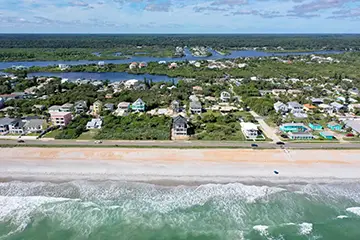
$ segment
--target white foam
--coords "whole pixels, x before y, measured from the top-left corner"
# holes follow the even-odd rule
[[[16,225],[16,230],[9,232],[7,236],[9,236],[17,232],[24,230],[27,226],[31,220],[30,218],[30,214],[42,205],[52,203],[57,203],[72,200],[67,198],[58,198],[38,196],[18,197],[20,196],[0,196],[0,221],[11,221],[12,224]]]
[[[350,212],[359,216],[360,216],[360,207],[350,207],[352,208],[347,208],[346,211]]]
[[[313,228],[313,224],[312,223],[308,223],[304,222],[304,223],[299,224],[300,230],[299,230],[301,235],[307,235],[311,233]]]
[[[336,219],[345,219],[349,217],[345,215],[340,215],[336,217],[338,218]]]
[[[252,228],[260,233],[260,235],[264,236],[267,236],[268,234],[268,229],[269,227],[265,225],[257,225]]]

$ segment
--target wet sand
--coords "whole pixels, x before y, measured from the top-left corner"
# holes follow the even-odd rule
[[[311,181],[322,182],[352,180],[360,180],[360,150],[284,150],[280,149],[266,150],[238,149],[183,149],[133,148],[125,149],[103,148],[1,148],[0,152],[0,178],[7,179],[29,179],[33,178],[48,180],[74,180],[79,179],[145,181],[152,182],[166,181],[171,182],[218,182],[249,181],[253,182],[262,181],[292,182]],[[278,175],[274,174],[274,170],[279,171]]]

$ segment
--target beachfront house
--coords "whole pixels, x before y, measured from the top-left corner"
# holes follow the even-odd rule
[[[48,109],[49,114],[50,113],[57,112],[61,112],[61,106],[57,105],[52,105],[54,106],[50,106]]]
[[[132,105],[128,102],[120,102],[117,107],[117,110],[120,111],[129,112],[130,110],[130,106]]]
[[[62,105],[60,109],[61,112],[72,112],[73,108],[73,104],[69,103],[66,103]]]
[[[201,114],[202,112],[202,106],[200,102],[198,101],[191,101],[190,104],[190,112],[193,114]]]
[[[318,131],[323,129],[323,127],[319,124],[313,123],[309,123],[309,127],[313,130]]]
[[[292,113],[303,112],[303,106],[297,102],[288,102],[287,105],[288,103],[288,108]]]
[[[7,118],[7,117],[5,118],[0,118],[0,135],[3,135],[8,133],[9,131],[9,125],[15,120],[11,118]]]
[[[102,102],[98,100],[99,101],[95,101],[93,104],[93,114],[96,115],[100,115],[100,114],[103,109],[103,104]]]
[[[360,119],[355,119],[353,120],[346,120],[344,121],[346,129],[347,128],[351,128],[353,133],[353,134],[358,135],[360,134]]]
[[[341,131],[342,129],[342,125],[336,122],[332,121],[333,122],[329,122],[327,125],[327,127],[333,131]]]
[[[146,107],[146,105],[144,101],[141,98],[137,99],[133,104],[132,102],[131,108],[133,111],[140,112],[144,112]]]
[[[131,79],[124,82],[124,84],[125,88],[128,89],[136,89],[140,84],[139,80],[135,79]]]
[[[103,109],[106,111],[113,112],[114,111],[114,107],[115,105],[111,103],[106,103],[108,104],[104,104]]]
[[[137,62],[133,62],[129,65],[129,69],[132,69],[130,70],[137,68],[138,67],[138,63]]]
[[[288,135],[291,140],[310,140],[314,138],[312,134],[307,132],[290,132]]]
[[[303,108],[306,112],[313,111],[316,109],[317,109],[317,107],[311,104],[305,104],[304,103]]]
[[[350,89],[349,88],[348,93],[354,96],[359,96],[360,94],[360,92],[358,88],[355,87]]]
[[[321,98],[312,98],[311,100],[312,104],[317,106],[324,103],[324,100]]]
[[[274,108],[277,113],[284,113],[288,112],[288,106],[285,104],[279,101],[275,103],[274,104]]]
[[[318,106],[321,112],[328,114],[329,114],[329,115],[334,113],[334,108],[331,106],[327,104],[319,104],[319,106]]]
[[[87,110],[87,105],[86,101],[81,100],[76,102],[75,101],[74,108],[75,113],[79,114],[82,113],[86,112]]]
[[[256,139],[258,137],[259,133],[258,127],[254,123],[248,122],[242,122],[240,123],[241,127],[241,130],[244,135],[247,139]]]
[[[222,93],[221,91],[220,98],[222,102],[229,102],[231,97],[230,93],[229,93],[225,91],[223,91]]]
[[[180,106],[180,102],[177,100],[175,100],[171,102],[171,109],[172,109],[174,113],[179,113],[181,111]]]
[[[309,130],[304,124],[300,123],[285,123],[280,126],[280,129],[281,131],[286,133],[291,132],[305,132]]]
[[[172,130],[173,136],[187,136],[188,134],[188,122],[186,118],[180,115],[173,118]]]
[[[330,103],[330,107],[331,105],[335,111],[339,112],[345,110],[345,106],[344,105],[337,102],[334,102]]]
[[[25,132],[30,133],[38,133],[43,131],[45,126],[46,126],[46,121],[42,119],[31,119],[27,120],[24,126],[24,128]]]
[[[102,125],[102,120],[98,118],[97,119],[93,119],[87,123],[86,128],[87,129],[89,130],[94,129],[101,129]]]
[[[24,132],[24,126],[26,122],[21,119],[16,119],[10,123],[9,126],[9,133],[12,134],[23,134]]]
[[[63,127],[68,125],[72,119],[72,114],[69,112],[51,112],[50,115],[51,115],[50,117],[51,121],[54,126],[58,126]]]
[[[335,138],[333,133],[329,132],[321,132],[319,133],[321,137],[327,140],[331,140]]]

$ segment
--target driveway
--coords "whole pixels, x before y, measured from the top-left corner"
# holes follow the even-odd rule
[[[276,129],[271,127],[264,121],[263,117],[259,116],[258,114],[253,111],[250,111],[251,115],[259,122],[261,128],[267,137],[271,139],[275,142],[281,141],[281,140],[276,134]]]

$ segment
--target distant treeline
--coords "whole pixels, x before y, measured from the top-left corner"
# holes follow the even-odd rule
[[[117,48],[125,46],[135,46],[139,45],[146,46],[161,46],[165,47],[186,46],[209,46],[218,49],[225,49],[247,47],[266,47],[273,48],[280,47],[291,50],[317,50],[321,49],[334,50],[360,50],[360,35],[333,34],[319,35],[269,35],[259,34],[237,35],[188,35],[184,34],[176,35],[158,35],[154,34],[144,35],[110,35],[92,34],[88,35],[62,34],[0,34],[0,48],[81,48],[96,49],[100,48],[104,49]]]

